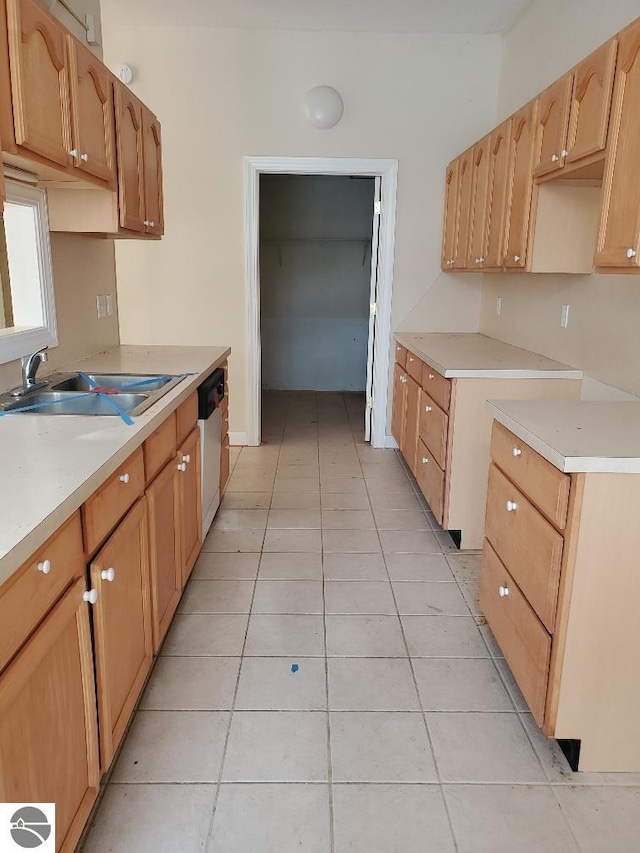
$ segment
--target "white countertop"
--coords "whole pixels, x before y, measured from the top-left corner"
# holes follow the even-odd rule
[[[487,402],[489,409],[496,419],[560,470],[565,472],[640,473],[640,402],[578,401],[492,401]]]
[[[191,392],[227,358],[231,349],[222,347],[167,347],[121,346],[68,366],[65,370],[136,373],[175,374],[190,373],[181,382],[128,426],[118,416],[67,416],[39,414],[10,414],[0,417],[0,445],[3,449],[2,470],[0,477],[0,584],[16,571],[119,466]]]
[[[501,342],[481,334],[473,333],[395,333],[396,340],[442,375],[449,378],[546,378],[551,373],[557,379],[582,379],[582,371],[532,352]]]

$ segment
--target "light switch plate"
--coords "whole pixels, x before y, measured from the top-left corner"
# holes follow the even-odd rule
[[[566,329],[568,327],[569,311],[569,305],[562,305],[561,318],[561,327]]]
[[[496,314],[499,315],[501,314],[502,301],[501,297],[497,297],[496,302]]]
[[[114,312],[114,298],[113,294],[106,294],[105,298],[106,310],[106,315],[109,317],[113,316]]]

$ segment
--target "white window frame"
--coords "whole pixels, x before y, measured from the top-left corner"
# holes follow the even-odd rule
[[[45,346],[56,347],[58,343],[49,226],[46,191],[34,186],[6,179],[6,199],[15,204],[21,204],[33,208],[36,213],[36,233],[38,249],[38,261],[43,322],[43,326],[25,326],[0,329],[0,365],[30,354]]]

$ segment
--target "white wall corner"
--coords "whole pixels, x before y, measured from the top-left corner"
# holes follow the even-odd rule
[[[248,432],[233,432],[229,431],[229,442],[230,446],[248,446]]]

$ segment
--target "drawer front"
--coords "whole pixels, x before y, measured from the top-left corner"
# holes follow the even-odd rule
[[[446,468],[446,457],[448,430],[448,417],[427,393],[421,390],[420,395],[420,408],[419,431],[420,438],[431,452],[442,470]]]
[[[139,448],[87,501],[82,508],[84,524],[86,549],[89,554],[96,550],[127,511],[144,492],[145,480],[142,448]]]
[[[491,464],[489,474],[485,535],[549,632],[553,633],[554,628],[563,545],[563,539],[553,527],[495,465]]]
[[[407,352],[406,359],[406,369],[408,374],[419,384],[421,383],[422,372],[424,365],[421,360],[410,352]]]
[[[396,342],[395,357],[395,362],[399,364],[403,369],[406,369],[406,365],[407,351],[405,347],[400,344]]]
[[[4,667],[46,615],[49,610],[71,583],[84,575],[85,567],[80,515],[77,511],[50,540],[11,578],[0,589],[0,608],[2,629],[0,633],[0,671]]]
[[[427,393],[440,407],[445,412],[449,413],[451,393],[451,382],[447,379],[438,373],[432,368],[425,364],[422,370],[421,383],[423,388]]]
[[[177,425],[177,446],[181,445],[196,426],[198,414],[198,404],[197,393],[195,392],[182,403],[176,411]]]
[[[418,452],[416,466],[416,479],[421,490],[439,524],[443,524],[444,500],[444,475],[433,456],[426,447],[423,441],[418,439]]]
[[[162,425],[144,442],[143,448],[146,483],[150,483],[175,453],[177,448],[176,416],[173,412]]]
[[[561,472],[500,424],[494,420],[491,444],[491,456],[493,460],[544,514],[561,530],[566,526],[571,477]]]
[[[551,651],[551,638],[489,543],[485,539],[480,587],[480,606],[514,676],[539,726],[543,725]]]

